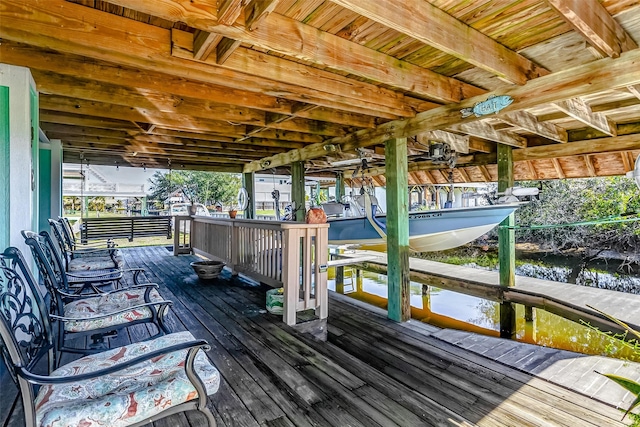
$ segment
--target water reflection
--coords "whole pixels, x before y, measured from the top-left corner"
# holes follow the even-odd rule
[[[499,304],[491,301],[411,281],[410,287],[411,317],[442,328],[459,329],[499,337]],[[540,309],[533,309],[533,320],[525,322],[525,306],[516,303],[517,322],[516,340],[548,347],[563,349],[583,353],[610,356],[640,362],[640,356],[616,341],[596,332],[585,326]],[[387,305],[387,276],[344,267],[344,284],[336,290],[335,271],[329,270],[329,288],[354,298],[385,309]]]

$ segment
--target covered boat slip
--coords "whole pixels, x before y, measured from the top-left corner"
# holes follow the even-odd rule
[[[128,267],[144,267],[148,272],[148,280],[159,283],[162,296],[174,301],[168,325],[174,331],[187,329],[196,337],[206,339],[213,347],[207,354],[222,374],[221,388],[211,401],[212,409],[220,426],[419,426],[423,425],[462,426],[625,426],[631,421],[620,422],[621,412],[613,407],[463,349],[433,335],[447,335],[446,330],[412,322],[399,324],[361,306],[347,302],[348,298],[336,295],[330,298],[327,342],[322,342],[285,325],[280,318],[264,311],[265,289],[228,276],[208,283],[199,282],[188,263],[199,258],[191,255],[174,256],[164,247],[122,249]],[[0,426],[18,426],[22,424],[21,406],[4,368],[1,373]],[[156,422],[156,426],[199,426],[204,420],[196,413],[185,413]],[[150,331],[140,325],[110,341],[112,346],[146,338]]]
[[[448,264],[417,258],[409,258],[410,280],[499,302],[512,302],[540,308],[577,322],[584,320],[607,330],[616,331],[620,328],[587,306],[591,306],[621,320],[636,330],[640,330],[640,295],[541,279],[518,276],[515,280],[515,286],[508,288],[501,287],[498,272]],[[363,269],[383,274],[387,273],[387,254],[374,251],[357,250],[352,253],[344,253],[333,257],[345,259],[341,265],[346,265],[348,258],[353,258],[354,265]]]

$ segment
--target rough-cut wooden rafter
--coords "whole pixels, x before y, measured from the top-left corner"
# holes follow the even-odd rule
[[[498,131],[489,123],[485,121],[477,121],[475,122],[459,124],[453,128],[459,130],[465,133],[499,143],[516,147],[521,148],[528,146],[525,138],[509,131]]]
[[[511,125],[511,126],[518,127],[533,133],[561,143],[566,143],[568,140],[567,131],[551,123],[541,122],[533,115],[526,111],[522,110],[516,112],[504,114],[500,118],[500,120]]]
[[[265,94],[279,94],[294,101],[313,102],[330,107],[340,106],[342,110],[353,111],[352,106],[363,105],[359,111],[376,111],[378,105],[389,110],[387,106],[395,105],[399,116],[412,115],[399,94],[350,79],[348,87],[339,85],[340,79],[330,73],[324,74],[319,70],[307,69],[306,84],[295,85],[288,82],[295,80],[300,80],[300,76],[289,73],[284,65],[272,79],[265,79],[259,72],[252,76],[245,70],[232,70],[226,67],[213,68],[209,64],[173,57],[167,54],[170,47],[170,38],[168,30],[116,16],[60,0],[52,0],[45,2],[19,2],[15,0],[3,0],[3,8],[0,12],[0,37],[15,41],[54,49],[151,71],[161,72],[188,79]],[[324,83],[326,91],[321,90]]]
[[[594,113],[586,102],[580,98],[574,98],[562,101],[554,102],[555,106],[566,114],[583,123],[593,128],[610,136],[616,136],[616,129],[615,125],[612,126],[606,116],[602,113]]]
[[[597,173],[590,155],[589,156],[588,154],[583,156],[586,167],[588,171],[588,176],[593,177],[597,176]]]
[[[495,74],[511,83],[523,84],[528,80],[549,73],[545,69],[538,66],[529,60],[455,18],[424,0],[387,1],[383,0],[330,0],[335,3],[410,36],[424,43],[435,47],[447,53]]]
[[[553,158],[551,159],[555,170],[559,179],[563,179],[565,178],[565,174],[559,161],[557,158]]]
[[[626,88],[637,98],[640,99],[640,85],[631,85]]]
[[[638,46],[607,11],[598,0],[547,0],[549,4],[557,10],[561,16],[593,46],[596,50],[605,55],[611,57],[618,57],[622,52],[638,48]]]
[[[250,31],[252,31],[259,27],[261,23],[275,8],[278,4],[280,0],[249,0],[248,3],[244,9],[245,21],[245,27]]]
[[[157,0],[152,3],[141,2],[136,0],[111,0],[115,4],[170,20],[176,17],[173,12],[177,4],[184,13],[181,19],[187,24],[195,28],[223,35],[227,37],[286,55],[332,68],[344,72],[357,75],[395,87],[410,91],[435,100],[454,102],[479,94],[482,90],[462,82],[397,59],[275,13],[269,14],[261,23],[259,27],[251,31],[240,25],[231,26],[221,24],[216,20],[191,11],[194,10],[181,6],[191,0]]]
[[[513,87],[507,90],[491,93],[495,95],[507,94],[514,99],[512,104],[496,116],[510,112],[529,108],[542,104],[556,102],[575,97],[579,94],[586,95],[636,84],[640,84],[640,74],[635,71],[640,63],[640,49],[625,53],[616,59],[606,58],[578,67],[535,79],[522,86]],[[479,120],[473,117],[461,118],[460,109],[472,107],[475,103],[485,100],[487,96],[478,96],[456,104],[451,104],[421,113],[410,119],[390,121],[372,130],[358,131],[345,137],[330,139],[326,143],[339,144],[344,151],[353,150],[358,147],[365,147],[375,145],[391,138],[408,137],[424,131],[448,128],[458,123]],[[323,156],[322,146],[313,144],[295,153],[286,153],[246,165],[245,172],[257,171],[263,169],[262,165],[266,162],[272,167],[288,164],[293,157],[299,161]]]
[[[194,37],[194,59],[202,60],[206,60],[212,52],[216,51],[216,59],[217,63],[222,64],[239,43],[233,40],[227,41],[222,51],[219,47],[223,41],[224,37],[218,34],[200,30],[196,30]],[[216,2],[217,12],[216,18],[218,23],[225,25],[233,25],[243,11],[243,0],[221,0]]]

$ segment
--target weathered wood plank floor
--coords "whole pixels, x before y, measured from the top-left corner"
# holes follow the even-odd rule
[[[190,330],[196,337],[206,339],[212,347],[208,355],[218,368],[223,379],[220,391],[212,397],[210,405],[220,426],[469,426],[620,426],[621,413],[612,407],[508,367],[497,362],[433,337],[417,328],[408,328],[368,312],[337,298],[331,299],[327,342],[321,342],[284,325],[279,317],[264,312],[265,288],[249,285],[237,279],[221,280],[206,284],[199,282],[189,266],[192,256],[173,257],[164,247],[148,247],[123,250],[128,266],[145,267],[149,280],[160,284],[163,296],[174,301],[170,321],[172,330]],[[6,426],[23,425],[22,409],[4,369],[0,373],[2,396],[0,422]],[[185,413],[156,422],[155,426],[201,426],[204,420],[198,413]],[[149,336],[150,331],[141,325],[118,335],[111,345],[120,345]]]

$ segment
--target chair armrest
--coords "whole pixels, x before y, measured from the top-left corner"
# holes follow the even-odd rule
[[[88,373],[76,375],[60,377],[37,375],[20,366],[16,367],[17,374],[32,384],[60,384],[71,383],[96,378],[114,373],[119,371],[153,359],[167,354],[183,350],[188,350],[185,369],[189,369],[193,374],[193,361],[197,352],[201,349],[207,352],[210,348],[209,344],[204,340],[193,340],[153,351],[125,362],[113,366]]]
[[[62,290],[56,289],[57,293],[64,298],[89,298],[100,297],[108,295],[114,293],[137,289],[148,288],[155,289],[159,289],[159,285],[155,283],[147,283],[143,284],[133,285],[124,289],[116,289],[105,291],[92,287],[96,294],[89,294],[69,293]]]
[[[128,307],[117,311],[110,312],[105,314],[88,317],[76,318],[70,318],[53,314],[48,315],[50,318],[64,322],[77,321],[90,321],[100,319],[119,314],[146,307],[150,308],[153,312],[155,310],[155,306],[169,306],[173,304],[173,302],[169,300],[160,300],[162,301],[150,302]]]

